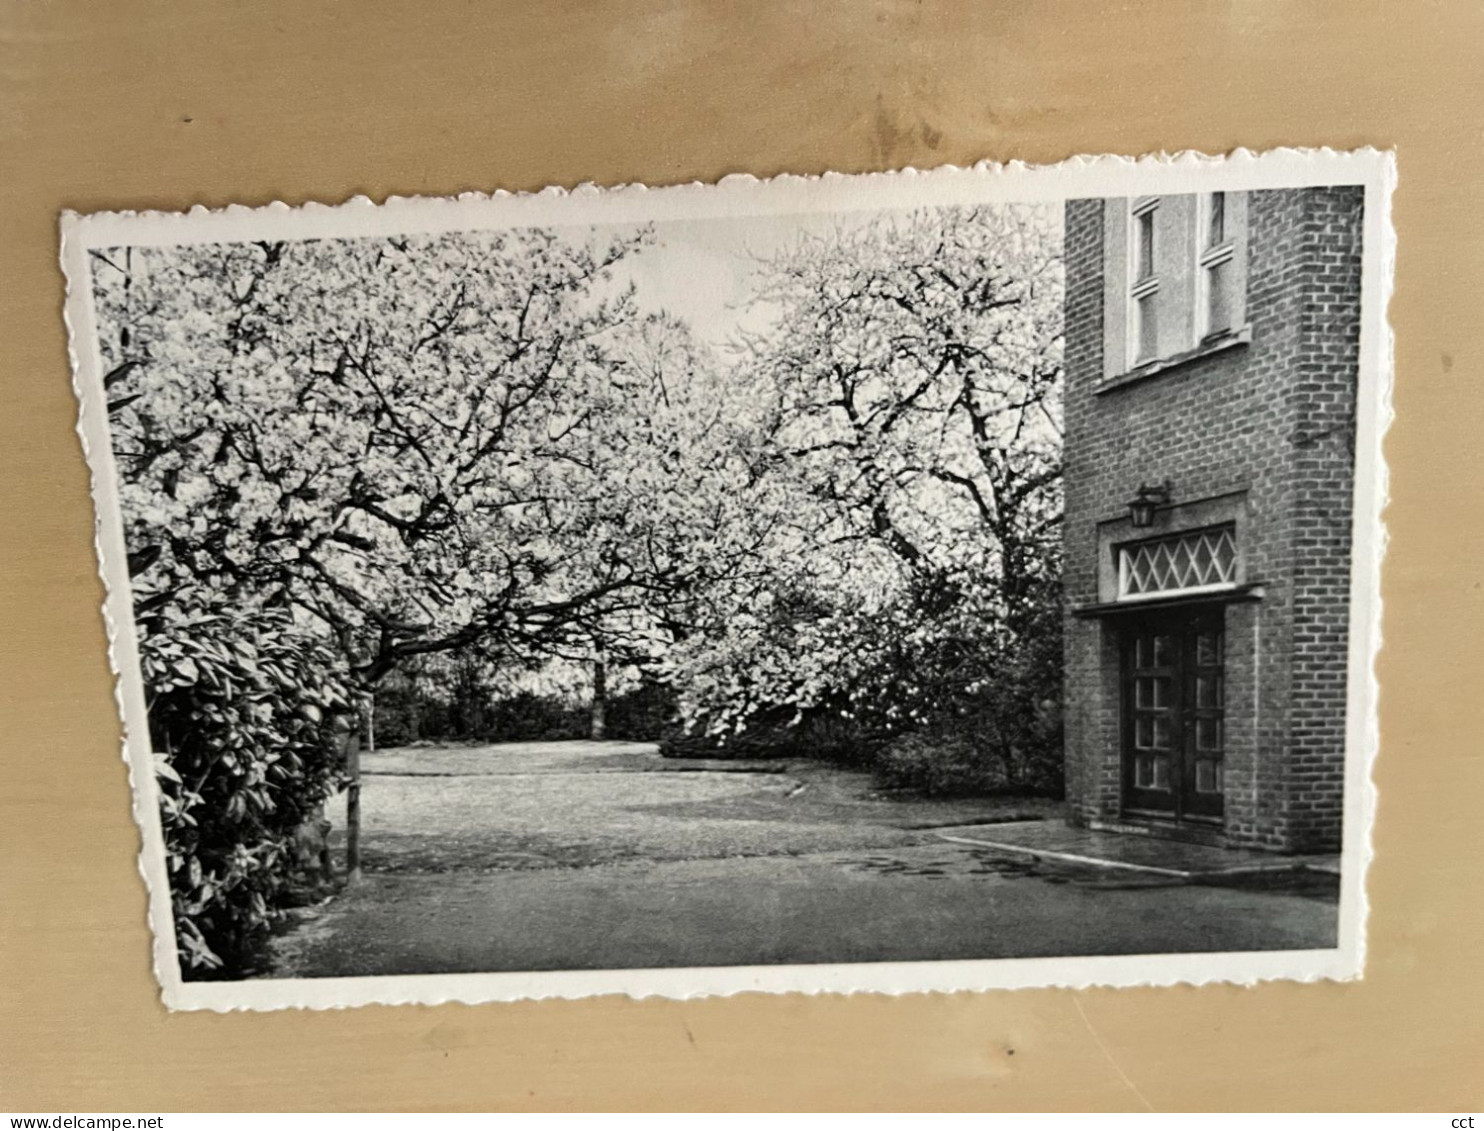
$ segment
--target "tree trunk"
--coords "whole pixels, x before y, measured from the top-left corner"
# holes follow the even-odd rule
[[[346,836],[346,860],[347,882],[356,883],[361,877],[360,846],[360,796],[361,786],[360,763],[361,734],[358,728],[349,734],[346,749],[346,765],[349,781],[347,789]]]
[[[361,765],[362,731],[359,727],[352,733],[347,749],[347,769],[350,780],[347,788],[346,845],[347,881],[351,883],[359,881],[362,875],[360,843],[361,839]],[[374,692],[367,692],[365,699],[364,745],[367,751],[375,753],[375,728],[374,719],[375,701]]]
[[[590,724],[590,737],[595,740],[604,739],[606,728],[606,661],[601,651],[593,660],[593,689]]]

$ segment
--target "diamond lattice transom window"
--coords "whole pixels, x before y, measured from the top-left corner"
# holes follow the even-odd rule
[[[1121,548],[1119,552],[1119,597],[1124,598],[1206,588],[1236,582],[1237,558],[1234,530],[1231,525],[1186,533]]]

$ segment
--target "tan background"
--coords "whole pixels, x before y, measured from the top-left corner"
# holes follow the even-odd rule
[[[1484,853],[1480,853],[1484,509],[1481,505],[1484,340],[1483,5],[1476,3],[922,3],[905,0],[775,3],[105,3],[5,0],[0,6],[0,736],[0,1109],[54,1111],[317,1108],[694,1107],[1475,1108],[1484,1104]],[[1370,963],[1364,983],[872,998],[747,997],[687,1003],[630,1000],[253,1015],[167,1015],[149,973],[144,901],[101,622],[86,468],[75,436],[55,249],[58,211],[304,200],[599,182],[710,180],[730,172],[861,170],[995,158],[1050,162],[1080,152],[1313,145],[1398,147],[1397,420],[1385,445],[1392,469],[1377,836]]]

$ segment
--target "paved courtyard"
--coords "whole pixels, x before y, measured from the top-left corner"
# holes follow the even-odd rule
[[[926,801],[881,794],[865,774],[812,764],[676,762],[662,759],[646,744],[572,742],[393,750],[366,757],[363,796],[364,880],[335,899],[301,913],[275,944],[275,977],[934,959],[1328,947],[1334,944],[1336,907],[1332,877],[1286,872],[1219,884],[1042,858],[966,841],[1005,829],[1056,829],[1059,806],[1036,799]],[[343,806],[330,814],[343,829]]]

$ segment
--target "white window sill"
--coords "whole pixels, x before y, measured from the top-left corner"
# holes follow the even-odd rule
[[[1123,598],[1114,601],[1073,606],[1069,610],[1072,616],[1083,619],[1093,619],[1133,613],[1151,609],[1161,609],[1192,604],[1219,602],[1225,604],[1261,601],[1265,595],[1266,582],[1258,580],[1249,582],[1168,592],[1164,594],[1147,594],[1135,599]]]
[[[1234,593],[1243,588],[1241,584],[1233,582],[1222,582],[1175,589],[1167,589],[1135,594],[1121,594],[1115,599],[1120,603],[1126,604],[1226,593]]]
[[[1249,324],[1202,341],[1199,345],[1177,354],[1144,362],[1124,372],[1105,379],[1094,391],[1099,395],[1116,390],[1189,365],[1217,354],[1248,345],[1252,340],[1252,330]]]

